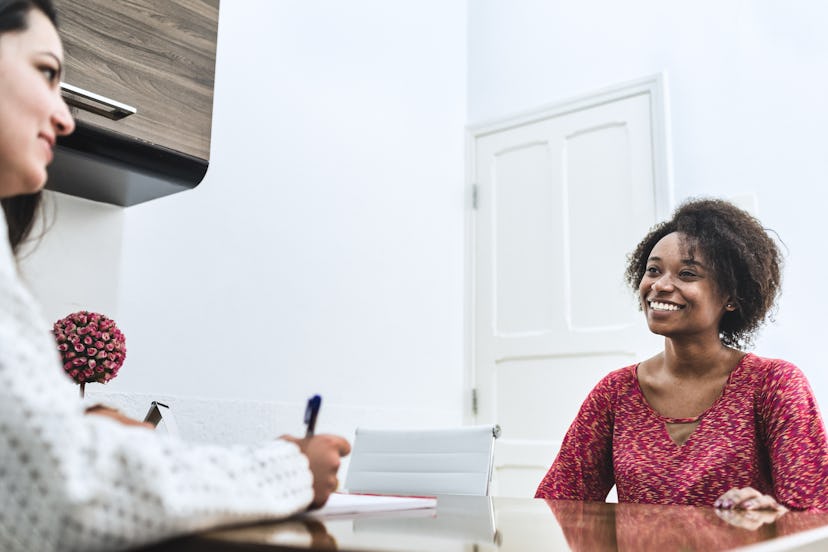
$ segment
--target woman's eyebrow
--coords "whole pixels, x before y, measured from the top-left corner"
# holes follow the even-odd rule
[[[53,58],[57,64],[58,69],[57,70],[58,74],[62,76],[63,70],[63,64],[60,58],[56,54],[51,51],[46,50],[48,51],[44,51],[38,52],[42,55]]]
[[[685,265],[695,266],[701,268],[705,268],[704,264],[697,260],[693,258],[688,258],[683,260],[682,258],[681,263]],[[657,262],[662,261],[662,258],[657,256],[652,256],[648,258],[648,262]]]

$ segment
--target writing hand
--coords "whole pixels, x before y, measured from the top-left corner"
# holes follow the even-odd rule
[[[308,457],[310,469],[313,475],[313,481],[314,499],[310,505],[311,509],[319,508],[325,504],[331,493],[337,489],[338,485],[337,473],[343,456],[349,454],[351,447],[347,440],[338,436],[327,434],[321,434],[300,439],[290,436],[284,435],[280,438],[296,444],[304,454]]]
[[[88,415],[93,415],[107,417],[127,426],[133,426],[144,427],[153,430],[156,428],[150,423],[141,421],[128,417],[116,409],[102,405],[95,405],[87,408],[84,412]]]

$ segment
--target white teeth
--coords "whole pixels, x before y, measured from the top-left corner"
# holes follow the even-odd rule
[[[680,307],[676,305],[658,302],[650,302],[651,309],[661,311],[676,311],[680,309]]]

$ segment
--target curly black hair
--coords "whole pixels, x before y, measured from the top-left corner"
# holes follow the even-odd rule
[[[723,345],[741,349],[752,344],[754,336],[772,310],[781,289],[782,254],[777,244],[757,219],[745,211],[726,201],[717,199],[691,199],[678,206],[671,219],[655,225],[629,255],[625,275],[626,280],[636,294],[645,272],[650,254],[657,242],[670,233],[677,232],[686,235],[690,254],[697,250],[703,255],[712,272],[717,288],[732,299],[737,309],[725,314],[720,322],[719,333]]]

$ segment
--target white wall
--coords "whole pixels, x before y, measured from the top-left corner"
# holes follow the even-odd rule
[[[210,170],[197,190],[127,210],[120,315],[131,339],[130,360],[117,384],[130,391],[276,401],[296,404],[295,418],[300,421],[306,397],[318,391],[326,400],[319,427],[359,409],[353,423],[375,424],[402,418],[409,424],[459,423],[462,379],[463,131],[465,112],[465,4],[434,1],[401,4],[375,0],[351,1],[234,1],[221,4]]]
[[[39,299],[45,319],[50,324],[70,313],[82,310],[105,313],[115,318],[118,311],[121,255],[125,210],[117,207],[48,191],[44,195],[43,205],[46,217],[39,219],[29,241],[22,246],[18,254],[22,275]]]
[[[666,3],[655,0],[555,2],[543,0],[404,1],[232,0],[221,5],[211,168],[198,189],[113,213],[109,207],[58,196],[58,226],[25,265],[50,319],[80,307],[107,309],[126,332],[129,358],[118,378],[104,388],[140,412],[134,397],[192,398],[192,404],[221,399],[209,418],[188,420],[195,433],[232,439],[227,430],[242,423],[257,428],[234,436],[246,439],[278,431],[301,431],[302,400],[316,391],[326,396],[319,429],[348,433],[356,425],[436,425],[460,422],[462,405],[463,219],[463,125],[483,122],[661,71],[669,77],[676,198],[702,194],[755,197],[759,216],[782,236],[789,250],[784,297],[777,320],[763,332],[756,351],[796,361],[807,372],[823,405],[828,405],[828,375],[819,363],[828,296],[821,289],[827,261],[818,225],[828,192],[822,182],[828,170],[821,130],[828,122],[828,81],[821,64],[828,58],[828,39],[818,26],[828,12],[819,2],[798,2],[795,10],[769,1]],[[88,239],[90,228],[107,235],[97,256],[71,256],[64,253],[73,240]],[[241,401],[264,401],[258,410]]]
[[[828,194],[824,181],[828,171],[824,131],[828,123],[828,72],[824,71],[828,53],[828,37],[820,28],[828,16],[828,5],[810,0],[785,5],[767,0],[680,3],[655,0],[554,2],[546,0],[478,0],[469,3],[469,71],[468,120],[472,124],[499,118],[662,71],[667,73],[671,107],[675,194],[677,200],[696,195],[753,196],[760,219],[780,235],[788,250],[783,296],[776,322],[765,329],[756,347],[757,353],[793,360],[806,372],[824,409],[828,408],[828,374],[823,365],[828,297],[822,286],[828,265],[821,225]]]
[[[234,0],[221,3],[210,169],[197,189],[123,210],[122,256],[96,261],[107,270],[81,265],[60,293],[86,301],[95,291],[118,294],[114,317],[127,337],[128,358],[118,377],[101,390],[120,395],[222,399],[228,420],[215,413],[210,422],[224,427],[251,422],[247,401],[270,401],[257,414],[277,418],[263,425],[268,432],[300,431],[305,399],[315,392],[324,395],[318,430],[350,433],[356,425],[425,426],[460,424],[462,399],[464,142],[466,69],[465,2],[359,0],[345,3],[331,0]],[[68,219],[89,203],[59,197],[60,208]],[[38,267],[54,258],[51,247],[39,252]],[[61,285],[47,279],[39,289]],[[97,215],[106,216],[110,208],[100,205]],[[107,227],[121,231],[118,220]],[[121,278],[111,278],[113,264]]]

